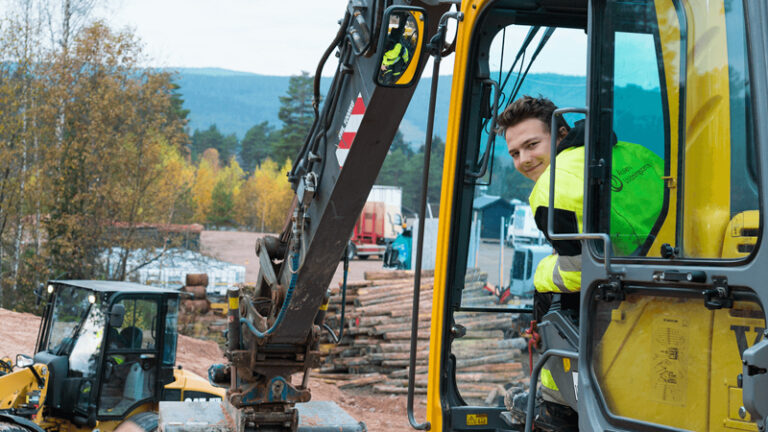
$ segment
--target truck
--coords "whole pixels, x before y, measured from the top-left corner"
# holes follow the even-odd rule
[[[506,240],[507,245],[511,246],[527,244],[540,245],[546,243],[546,238],[542,232],[537,226],[532,213],[530,206],[525,204],[517,204],[514,211],[512,221],[507,227]]]
[[[402,189],[399,187],[374,185],[356,224],[346,252],[348,259],[366,259],[371,256],[383,257],[389,244],[394,240],[401,229],[401,216]]]
[[[436,431],[633,430],[765,430],[768,413],[768,339],[764,338],[768,255],[764,209],[768,196],[768,11],[765,1],[715,0],[538,0],[396,1],[351,0],[346,7],[337,34],[323,54],[316,73],[314,100],[320,101],[319,78],[327,60],[337,53],[336,73],[288,178],[296,194],[287,225],[279,236],[261,238],[255,248],[261,267],[255,292],[229,291],[227,362],[211,368],[210,381],[226,387],[226,398],[212,410],[231,414],[230,430],[292,431],[302,428],[297,405],[310,400],[309,377],[318,360],[327,289],[428,59],[432,66],[419,215],[424,215],[441,59],[453,54],[453,70],[441,184],[440,223],[431,309],[420,310],[421,263],[415,260],[407,416],[414,429]],[[481,308],[467,301],[470,275],[492,270],[499,264],[482,253],[468,266],[473,199],[488,188],[510,187],[514,165],[502,162],[507,148],[496,135],[495,119],[502,109],[521,94],[524,83],[531,92],[546,91],[563,107],[556,115],[578,113],[584,121],[583,210],[574,229],[557,229],[549,222],[545,234],[552,240],[568,240],[581,251],[579,301],[567,309],[555,300],[532,333],[529,393],[522,418],[513,414],[515,406],[495,398],[487,404],[466,403],[473,387],[456,379],[507,355],[465,359],[467,343],[480,332],[474,324],[492,319],[512,319],[531,310],[504,305]],[[649,236],[618,230],[611,199],[636,177],[633,172],[613,172],[614,148],[620,141],[641,145],[661,158],[665,177],[656,192],[663,204]],[[540,375],[560,391],[560,406],[579,412],[568,427],[554,428],[535,415]],[[425,419],[416,419],[413,407],[420,315],[429,313],[429,365],[422,369],[428,384]],[[410,29],[412,51],[396,71],[391,66],[406,29]],[[632,235],[643,246],[627,254],[613,247]],[[572,67],[583,69],[553,88],[542,85]],[[564,179],[555,176],[557,157],[551,157],[549,185],[553,193]],[[557,197],[551,192],[547,215],[553,215]],[[525,80],[532,66],[546,72]],[[160,404],[161,421],[168,414]],[[557,141],[549,149],[557,155]]]
[[[180,291],[151,287],[128,282],[73,280],[55,280],[47,283],[45,290],[39,290],[37,295],[46,299],[44,312],[38,334],[34,356],[18,354],[14,366],[7,363],[0,375],[0,430],[19,431],[116,431],[127,430],[154,431],[158,425],[158,405],[160,401],[182,401],[221,400],[226,393],[192,372],[176,367],[177,324]]]
[[[547,241],[545,235],[536,225],[530,206],[525,204],[517,204],[514,211],[512,223],[508,225],[506,243],[513,248],[512,263],[509,276],[509,285],[500,290],[497,294],[499,304],[507,303],[514,296],[521,298],[532,298],[535,291],[533,277],[539,262],[547,256],[552,254],[553,250]]]

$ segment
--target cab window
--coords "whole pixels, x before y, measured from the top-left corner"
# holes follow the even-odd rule
[[[109,326],[101,384],[98,415],[103,418],[120,417],[145,401],[151,399],[156,393],[158,363],[157,340],[158,314],[159,298],[123,298],[117,301],[124,306],[126,311],[122,325],[118,327]]]
[[[547,97],[560,107],[584,106],[586,98],[586,33],[572,16],[558,27],[521,24],[526,21],[554,23],[549,17],[524,15],[499,5],[499,9],[491,9],[478,25],[474,50],[468,57],[481,60],[470,68],[462,119],[460,162],[458,203],[455,231],[450,240],[462,269],[452,267],[449,286],[457,288],[450,301],[455,332],[450,343],[450,355],[457,394],[468,406],[504,407],[503,397],[507,389],[524,386],[529,380],[529,358],[524,333],[532,320],[533,277],[537,264],[553,251],[537,226],[528,202],[534,182],[518,172],[505,140],[492,126],[493,120],[488,113],[498,91],[498,114],[509,104],[525,95]],[[483,176],[477,175],[485,154],[488,154],[488,167]],[[569,116],[565,118],[570,125],[584,117]],[[539,142],[540,147],[550,146],[550,142]],[[548,132],[548,125],[542,124],[542,130]]]
[[[644,0],[632,1],[610,0],[596,7],[594,15],[600,17],[592,44],[601,62],[592,75],[597,103],[590,107],[591,130],[596,138],[592,160],[611,160],[611,181],[596,181],[590,187],[590,210],[601,232],[611,234],[613,253],[625,259],[707,260],[706,265],[746,259],[753,253],[760,226],[757,181],[748,73],[744,11],[742,0]],[[624,429],[654,429],[649,423],[679,430],[758,430],[753,420],[744,410],[740,379],[743,350],[762,339],[766,315],[755,295],[742,287],[731,303],[703,302],[701,287],[665,282],[635,285],[628,279],[622,286],[623,296],[588,296],[587,333],[587,352],[580,353],[590,364],[596,398],[609,422]],[[597,166],[590,167],[595,180],[601,177]],[[712,284],[723,283],[724,278],[711,275]],[[599,118],[593,113],[613,113]],[[645,185],[633,190],[632,183]]]
[[[756,170],[746,46],[742,1],[698,2],[649,0],[634,2],[610,1],[606,3],[603,33],[597,36],[601,62],[594,74],[597,99],[591,122],[596,140],[594,160],[610,161],[610,180],[603,178],[592,186],[590,205],[598,231],[610,233],[613,254],[622,257],[735,259],[747,257],[754,251],[759,227]],[[613,114],[598,117],[597,112]]]

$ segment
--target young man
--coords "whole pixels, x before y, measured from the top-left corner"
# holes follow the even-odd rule
[[[576,122],[571,129],[561,116],[556,118],[557,132],[557,154],[552,156],[550,127],[556,106],[549,99],[524,96],[508,106],[497,120],[499,134],[503,134],[516,169],[535,183],[529,199],[537,226],[548,237],[547,231],[551,157],[557,157],[553,231],[557,233],[572,233],[583,232],[584,148],[584,121]],[[657,155],[640,145],[618,141],[614,135],[612,145],[612,184],[610,230],[614,253],[623,256],[646,254],[655,237],[654,227],[661,211],[664,194],[664,163]],[[538,321],[547,313],[555,295],[561,309],[578,311],[581,282],[581,241],[550,241],[555,253],[539,262],[534,277],[534,319]],[[541,374],[542,394],[546,401],[565,404],[549,368],[544,367]],[[555,431],[574,420],[575,414],[562,407],[543,404],[545,416],[548,411]],[[513,406],[524,409],[527,395],[515,397]]]
[[[644,146],[616,140],[614,135],[612,157],[612,179],[610,233],[615,254],[620,256],[646,255],[655,235],[653,228],[661,211],[664,192],[664,161]],[[548,211],[551,146],[550,126],[553,114],[557,108],[549,99],[524,96],[508,106],[497,120],[499,132],[503,134],[517,170],[535,182],[529,201],[538,227],[547,235],[547,215]],[[576,122],[572,130],[561,116],[558,121],[556,189],[554,207],[554,232],[563,233],[582,232],[584,176],[584,121]],[[581,243],[577,241],[551,241],[556,254],[546,258],[538,265],[534,278],[535,290],[540,293],[574,293],[580,291],[581,275]]]

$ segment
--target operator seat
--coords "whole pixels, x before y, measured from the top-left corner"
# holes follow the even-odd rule
[[[142,344],[143,332],[138,328],[134,326],[129,326],[120,331],[120,335],[125,343],[125,347],[129,349],[140,349]]]

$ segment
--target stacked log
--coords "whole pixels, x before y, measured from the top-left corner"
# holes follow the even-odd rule
[[[210,308],[210,303],[207,298],[206,291],[208,283],[208,274],[186,274],[186,285],[180,289],[182,293],[181,300],[181,310],[189,314],[206,314]]]
[[[348,282],[346,294],[345,327],[341,342],[333,345],[328,337],[321,347],[324,357],[323,365],[315,376],[320,379],[335,382],[341,388],[372,386],[375,391],[387,393],[406,393],[410,353],[411,321],[413,294],[413,272],[405,271],[366,272],[365,281]],[[503,395],[504,386],[520,385],[527,380],[521,357],[526,341],[521,338],[513,338],[513,316],[509,314],[462,312],[455,314],[456,320],[466,331],[465,336],[454,341],[451,352],[457,357],[457,383],[463,397],[470,403],[499,403],[493,395]],[[416,355],[415,381],[417,394],[427,393],[428,363],[433,287],[434,280],[432,272],[423,272],[421,282],[418,340]],[[462,306],[495,306],[485,287],[487,275],[476,270],[467,271]],[[342,294],[339,287],[333,287],[326,322],[335,332],[339,333]]]
[[[179,332],[185,335],[203,339],[214,340],[222,346],[226,343],[223,332],[226,328],[226,320],[214,314],[206,290],[209,281],[208,274],[186,274],[186,285],[180,289],[182,293],[180,300],[180,313],[178,319]]]

